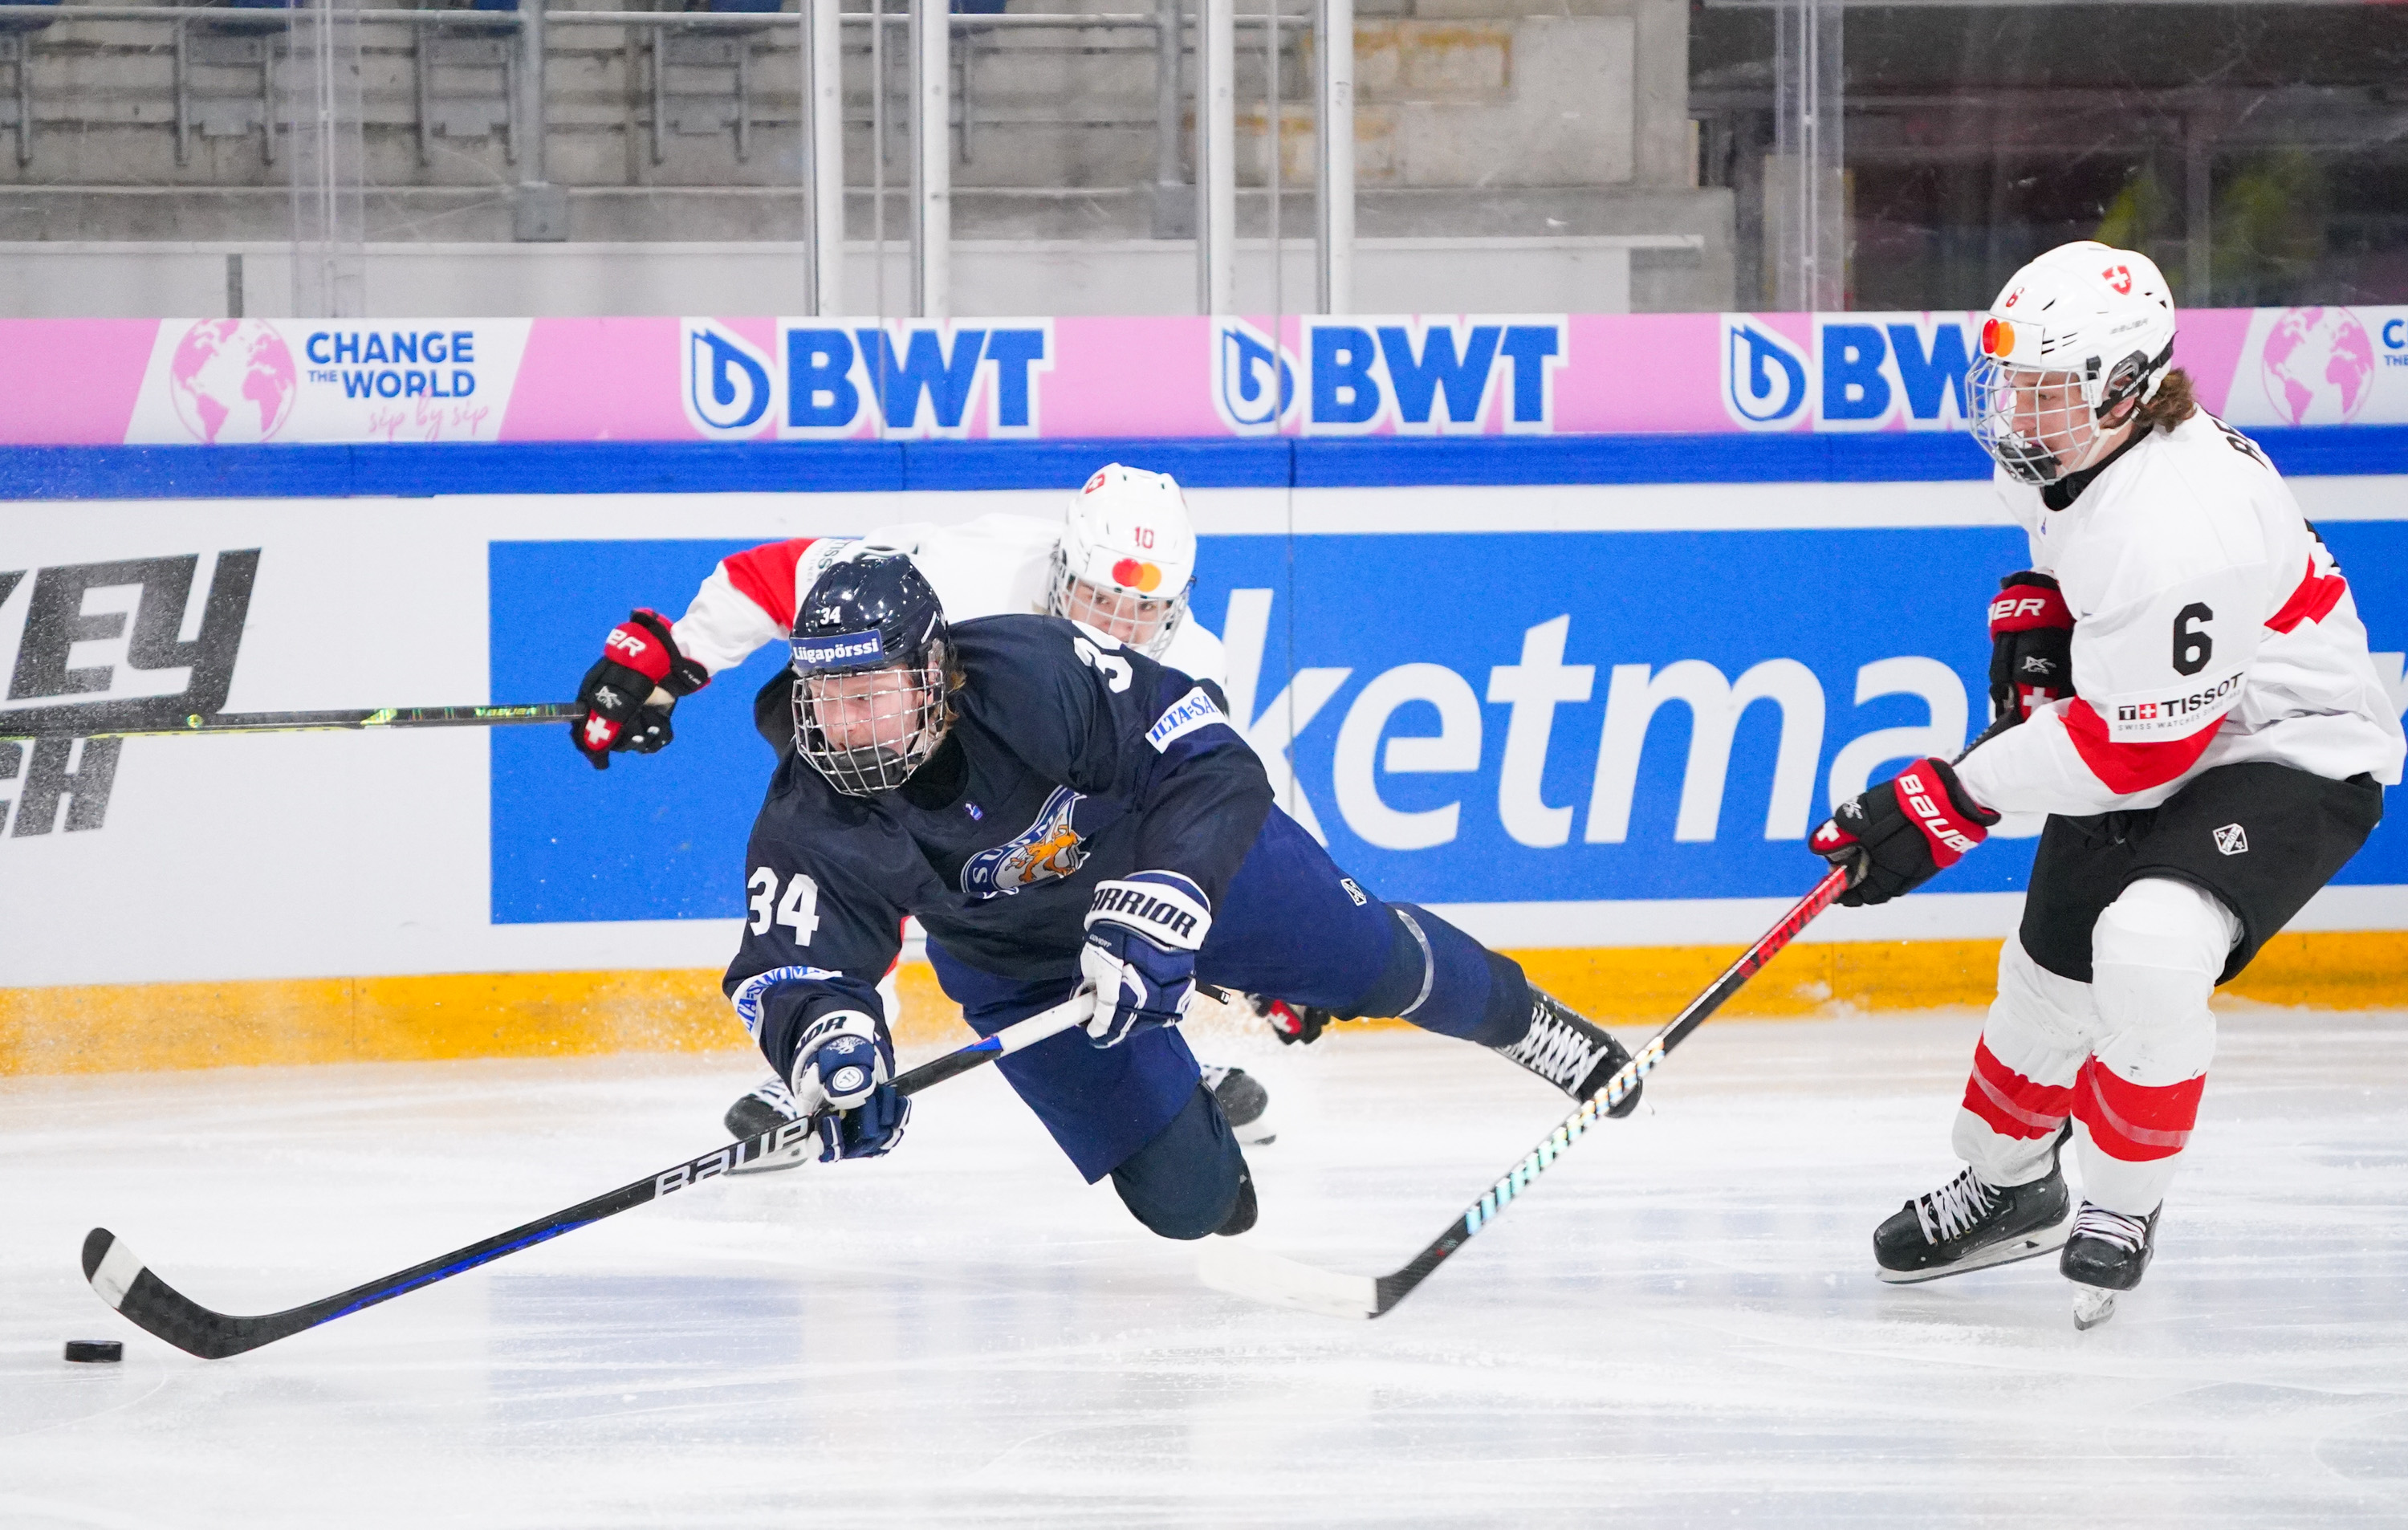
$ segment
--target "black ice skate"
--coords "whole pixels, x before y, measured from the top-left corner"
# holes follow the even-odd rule
[[[2141,1218],[2115,1212],[2085,1201],[2074,1218],[2071,1236],[2066,1241],[2060,1260],[2060,1272],[2074,1284],[2074,1323],[2078,1330],[2088,1330],[2112,1317],[2118,1294],[2137,1287],[2154,1253],[2154,1237],[2163,1205]]]
[[[1521,1040],[1498,1050],[1502,1055],[1564,1091],[1575,1100],[1584,1099],[1599,1089],[1630,1060],[1630,1055],[1611,1035],[1543,992],[1531,987],[1532,1011],[1530,1028]],[[1618,1120],[1636,1108],[1641,1090],[1636,1085],[1607,1113]]]
[[[1873,1238],[1879,1279],[1891,1283],[1918,1282],[2037,1256],[2062,1245],[2070,1196],[2057,1160],[2066,1137],[2062,1131],[2051,1150],[2049,1172],[2038,1180],[2014,1187],[1992,1186],[1968,1168],[1942,1188],[1910,1201],[1877,1228]]]
[[[724,1114],[724,1124],[731,1136],[739,1140],[748,1139],[802,1116],[786,1084],[772,1078],[735,1102]],[[817,1146],[817,1138],[810,1138],[782,1152],[766,1155],[737,1167],[732,1173],[769,1172],[797,1166],[812,1154]]]
[[[1236,1138],[1242,1145],[1265,1145],[1276,1140],[1276,1128],[1268,1118],[1268,1090],[1240,1067],[1202,1065],[1200,1070],[1203,1084],[1213,1095]]]

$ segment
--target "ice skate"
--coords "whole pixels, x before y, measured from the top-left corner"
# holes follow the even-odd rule
[[[729,1135],[742,1141],[771,1130],[783,1123],[802,1118],[787,1084],[771,1078],[733,1103],[723,1119]],[[781,1152],[765,1155],[733,1169],[736,1174],[768,1172],[797,1166],[811,1155],[817,1145],[816,1137],[809,1137]]]
[[[1566,1092],[1574,1101],[1587,1098],[1630,1061],[1630,1054],[1608,1033],[1539,989],[1533,987],[1531,1026],[1524,1037],[1509,1046],[1496,1049],[1504,1056]],[[1619,1120],[1635,1110],[1641,1090],[1635,1084],[1607,1113]]]
[[[1890,1283],[1919,1282],[2037,1256],[2063,1245],[2070,1194],[2056,1158],[2065,1139],[2062,1132],[2051,1151],[2049,1171],[2043,1178],[2020,1186],[1999,1187],[1982,1180],[1970,1167],[1938,1190],[1910,1201],[1877,1228],[1873,1240],[1879,1278]]]
[[[1203,1083],[1213,1095],[1239,1143],[1248,1146],[1268,1145],[1276,1139],[1276,1128],[1268,1116],[1269,1098],[1267,1088],[1240,1067],[1203,1065],[1199,1067]]]
[[[2114,1314],[2117,1294],[2137,1287],[2154,1253],[2154,1236],[2163,1206],[2140,1218],[2114,1211],[2083,1202],[2060,1258],[2060,1270],[2074,1285],[2073,1317],[2077,1330],[2086,1330],[2103,1323]]]

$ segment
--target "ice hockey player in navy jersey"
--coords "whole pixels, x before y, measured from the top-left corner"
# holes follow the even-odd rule
[[[906,552],[953,618],[1046,611],[1085,623],[1197,679],[1222,683],[1226,671],[1219,637],[1192,618],[1189,598],[1197,560],[1197,538],[1179,484],[1170,476],[1114,463],[1089,475],[1058,520],[994,512],[959,524],[897,523],[865,536],[789,538],[749,549],[720,561],[675,622],[640,609],[609,634],[579,693],[588,713],[572,730],[573,742],[596,768],[607,768],[612,754],[656,752],[673,740],[671,717],[678,701],[792,631],[796,597],[843,550],[863,542]],[[1240,1067],[1208,1065],[1205,1074],[1243,1142],[1268,1142],[1274,1132],[1267,1089]],[[730,1134],[746,1138],[794,1117],[796,1107],[782,1080],[772,1079],[738,1099],[724,1116]],[[791,745],[790,672],[781,668],[755,696],[756,722],[773,750]],[[1246,1001],[1286,1040],[1311,1040],[1324,1021],[1320,1013],[1250,995]],[[900,997],[890,975],[880,990],[892,1016]],[[792,1153],[759,1165],[783,1168],[802,1160]]]
[[[1139,1222],[1170,1238],[1245,1231],[1255,1212],[1243,1156],[1176,1028],[1198,983],[1285,995],[1347,1016],[1393,1016],[1497,1050],[1576,1096],[1598,1089],[1627,1058],[1610,1036],[1528,985],[1520,969],[1420,907],[1383,902],[1340,873],[1317,843],[1278,808],[1262,765],[1224,715],[1219,690],[1092,629],[1049,616],[1002,615],[950,624],[929,582],[899,553],[860,546],[839,553],[800,600],[791,638],[793,751],[782,757],[747,848],[749,922],[725,985],[739,1016],[800,1105],[822,1112],[823,1160],[882,1154],[899,1139],[910,1105],[892,1091],[893,1051],[875,985],[896,955],[902,917],[919,917],[939,981],[982,1036],[1093,988],[1098,1000],[1090,1024],[999,1061],[1003,1074],[1089,1182],[1109,1177]]]
[[[1879,903],[1911,891],[1981,842],[2003,813],[2046,814],[2018,934],[2009,940],[1954,1133],[1964,1171],[1880,1224],[1873,1243],[1884,1280],[1916,1281],[2061,1249],[2079,1327],[2101,1322],[2151,1261],[2167,1189],[2193,1129],[2216,1037],[2209,1001],[2357,851],[2382,815],[2382,787],[2401,780],[2402,736],[2342,571],[2256,443],[2195,406],[2186,375],[2171,367],[2176,318],[2164,278],[2144,255],[2086,241],[2053,250],[2014,275],[1988,313],[1969,390],[1973,431],[1997,462],[1996,489],[2029,538],[2030,568],[2008,577],[1991,608],[1993,729],[1955,765],[1929,758],[1841,807],[1813,839],[1817,851],[1861,873],[1843,903]],[[2071,1218],[2058,1154],[2070,1137],[2083,1174],[2083,1201]]]

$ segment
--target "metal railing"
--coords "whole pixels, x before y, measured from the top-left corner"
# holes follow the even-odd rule
[[[428,164],[444,104],[463,97],[437,97],[430,43],[461,39],[488,45],[466,64],[501,69],[503,82],[481,115],[486,128],[502,132],[505,159],[519,167],[520,238],[566,237],[564,193],[545,178],[547,27],[612,28],[647,35],[653,160],[660,160],[670,110],[670,44],[677,38],[794,33],[805,107],[798,114],[811,184],[842,186],[841,110],[834,133],[809,105],[834,89],[846,52],[872,57],[873,202],[883,244],[889,39],[901,27],[911,86],[900,115],[910,143],[914,311],[934,315],[945,309],[944,246],[950,242],[950,164],[923,146],[952,140],[967,162],[976,126],[1147,126],[1146,119],[980,117],[975,108],[974,63],[979,40],[1038,32],[1143,32],[1154,37],[1156,235],[1193,231],[1197,245],[1199,307],[1218,312],[1233,301],[1235,161],[1232,80],[1234,35],[1282,30],[1280,48],[1267,46],[1271,133],[1279,134],[1278,79],[1287,34],[1311,28],[1316,37],[1353,36],[1353,0],[1311,0],[1313,14],[1235,14],[1237,0],[1196,0],[1192,16],[1169,0],[1151,11],[953,14],[942,0],[845,10],[838,0],[799,0],[796,11],[744,12],[548,9],[538,0],[515,11],[405,7],[0,4],[0,65],[13,65],[18,164],[31,164],[36,136],[30,62],[53,25],[99,22],[130,23],[171,29],[176,164],[186,164],[198,121],[195,67],[257,68],[257,96],[208,96],[208,104],[244,103],[210,120],[257,127],[266,164],[278,160],[277,37],[299,21],[325,20],[410,29],[419,162]],[[1315,48],[1319,308],[1342,313],[1348,305],[1353,234],[1353,134],[1319,131],[1329,121],[1353,122],[1352,47],[1336,50]],[[731,51],[733,125],[738,160],[750,154],[752,50],[747,41]],[[833,265],[820,254],[842,239],[842,197],[813,194],[806,224],[816,269]],[[1181,65],[1197,60],[1196,186],[1180,182]],[[830,27],[868,33],[865,48],[813,48],[810,35]],[[1273,143],[1271,199],[1276,244],[1280,150]],[[1179,230],[1179,203],[1194,196],[1193,223]],[[813,283],[818,303],[833,301],[833,277]],[[973,46],[957,61],[953,42],[967,36]],[[213,56],[195,55],[195,43],[212,44]]]

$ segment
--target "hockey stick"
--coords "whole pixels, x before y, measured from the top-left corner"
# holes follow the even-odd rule
[[[794,1147],[814,1130],[809,1119],[788,1122],[741,1141],[728,1143],[646,1179],[340,1294],[280,1312],[258,1316],[232,1316],[202,1307],[165,1283],[111,1232],[96,1227],[87,1235],[80,1257],[85,1277],[104,1300],[144,1330],[194,1355],[210,1360],[238,1354],[444,1280],[724,1173],[742,1163]],[[894,1082],[898,1093],[908,1096],[1086,1022],[1093,1009],[1092,994],[1082,994],[900,1075]]]
[[[586,708],[576,703],[238,713],[187,714],[170,723],[137,726],[51,729],[36,733],[10,733],[6,713],[0,713],[0,738],[169,736],[194,734],[348,731],[385,728],[452,727],[575,722],[585,716]]]
[[[1510,1202],[1583,1136],[1848,887],[1850,872],[1835,867],[1779,922],[1641,1049],[1629,1061],[1407,1264],[1380,1278],[1347,1274],[1304,1264],[1228,1238],[1206,1247],[1197,1265],[1205,1283],[1232,1294],[1333,1316],[1371,1319],[1392,1310],[1455,1251],[1496,1219]]]

